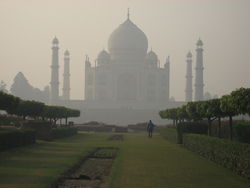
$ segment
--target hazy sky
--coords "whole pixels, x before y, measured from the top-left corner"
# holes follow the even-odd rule
[[[170,87],[170,96],[174,96],[178,100],[184,100],[186,65],[186,55],[189,50],[195,55],[195,44],[200,36],[204,43],[204,74],[205,90],[213,94],[224,95],[238,87],[250,87],[250,0],[41,0],[0,0],[0,80],[4,80],[7,84],[9,89],[14,77],[21,70],[32,85],[41,88],[49,84],[50,80],[51,50],[51,41],[56,35],[60,43],[60,92],[62,91],[63,53],[67,48],[71,53],[71,95],[73,99],[84,99],[84,63],[85,55],[88,54],[92,63],[103,48],[107,49],[107,44],[109,36],[118,25],[125,21],[128,7],[130,8],[130,17],[133,22],[144,31],[148,38],[149,44],[157,54],[162,64],[165,62],[166,56],[170,55],[171,64]],[[192,66],[195,67],[195,61]]]

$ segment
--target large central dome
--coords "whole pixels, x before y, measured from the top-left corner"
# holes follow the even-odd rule
[[[146,36],[143,31],[139,28],[128,18],[125,22],[121,24],[118,28],[113,31],[109,38],[108,44],[108,48],[112,59],[115,60],[122,60],[126,61],[131,60],[137,60],[139,61],[145,58],[147,52],[148,46],[148,41]]]

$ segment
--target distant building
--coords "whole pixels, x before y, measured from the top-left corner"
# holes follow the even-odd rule
[[[49,96],[50,92],[49,91],[49,86],[45,87],[43,91],[30,85],[28,81],[25,77],[22,72],[19,72],[15,77],[12,85],[10,90],[11,94],[12,94],[26,100],[34,100],[43,102],[47,104],[49,103]]]
[[[81,116],[77,122],[100,121],[107,123],[127,124],[131,123],[144,122],[150,119],[156,122],[163,122],[158,115],[159,110],[180,106],[186,102],[182,101],[177,101],[169,98],[170,90],[170,62],[169,55],[166,59],[165,63],[161,68],[157,55],[152,49],[148,51],[148,39],[144,32],[133,23],[130,18],[128,13],[127,19],[113,31],[108,40],[108,50],[102,50],[98,55],[95,61],[91,63],[89,57],[86,55],[85,64],[85,100],[70,100],[70,77],[69,54],[67,50],[64,55],[64,71],[63,92],[62,97],[59,97],[59,41],[55,37],[52,43],[52,51],[50,103],[54,105],[64,105],[81,110]],[[202,42],[199,38],[197,45],[197,50],[195,84],[195,96],[194,100],[203,100],[203,65]],[[192,101],[192,58],[191,52],[187,58],[187,64],[186,101]]]
[[[187,64],[186,75],[186,84],[185,97],[185,101],[188,102],[192,101],[193,99],[193,92],[192,77],[193,79],[192,72],[192,53],[190,52],[188,52],[187,57],[187,61],[186,59]]]
[[[55,37],[52,42],[52,58],[51,71],[50,94],[50,103],[54,105],[58,104],[59,102],[59,46],[58,48],[59,43],[58,39]]]
[[[196,54],[196,66],[195,70],[196,74],[195,81],[195,101],[202,101],[204,98],[204,89],[203,72],[204,69],[203,64],[203,43],[201,39],[199,39],[196,45],[197,45]]]
[[[161,68],[156,53],[151,50],[147,53],[148,47],[148,40],[144,32],[135,25],[128,17],[126,21],[117,28],[110,36],[108,43],[108,47],[109,53],[103,49],[99,54],[95,66],[91,66],[88,58],[86,58],[85,67],[85,100],[120,102],[122,106],[133,108],[137,102],[144,103],[158,103],[162,101],[168,102],[169,98],[169,59],[167,59],[165,66]]]
[[[64,79],[63,84],[63,88],[62,99],[65,100],[70,100],[70,54],[68,50],[66,50],[64,54],[64,72],[63,77]]]

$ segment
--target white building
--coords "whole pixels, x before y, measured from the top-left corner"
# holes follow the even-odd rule
[[[148,39],[141,29],[138,28],[129,18],[112,32],[108,41],[108,48],[109,52],[102,50],[99,54],[94,67],[92,68],[87,56],[85,64],[85,99],[88,100],[117,102],[124,103],[122,104],[133,108],[137,102],[142,103],[160,103],[169,100],[169,62],[168,60],[163,68],[159,68],[159,61],[157,55],[152,50],[148,52]]]
[[[53,41],[52,56],[52,74],[51,89],[52,99],[51,104],[64,105],[81,110],[81,118],[76,121],[83,122],[95,120],[109,123],[124,124],[142,122],[148,121],[150,119],[156,122],[164,122],[159,117],[158,112],[163,109],[181,106],[185,102],[178,102],[169,100],[170,87],[170,66],[169,57],[167,57],[164,66],[160,67],[159,61],[156,53],[151,50],[148,51],[148,41],[147,37],[142,30],[135,25],[130,19],[128,14],[126,21],[120,25],[111,34],[108,41],[108,51],[102,50],[97,57],[95,62],[91,63],[86,55],[85,66],[85,100],[65,100],[58,100],[59,96],[57,95],[58,85],[58,70],[53,69],[59,69],[58,62],[58,41]],[[66,85],[64,82],[64,89],[69,88],[69,76]],[[66,74],[70,75],[69,70]],[[71,95],[68,92],[67,96]],[[53,103],[53,97],[55,100]]]

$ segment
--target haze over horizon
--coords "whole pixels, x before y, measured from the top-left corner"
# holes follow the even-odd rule
[[[97,0],[74,1],[60,0],[49,1],[27,0],[1,0],[0,5],[0,21],[1,25],[0,46],[0,60],[1,64],[0,79],[6,81],[9,90],[15,76],[19,71],[23,72],[31,85],[40,89],[49,84],[51,75],[51,42],[55,35],[59,39],[60,55],[60,93],[62,90],[63,54],[66,49],[70,51],[71,65],[71,99],[84,99],[84,65],[85,55],[88,54],[93,65],[98,54],[103,48],[107,49],[107,45],[110,34],[122,23],[126,20],[128,6],[130,10],[130,18],[147,36],[150,48],[157,54],[162,66],[167,56],[170,55],[170,96],[174,96],[176,100],[184,100],[185,94],[186,56],[189,50],[193,53],[193,76],[195,76],[195,45],[199,37],[204,41],[204,76],[205,90],[213,94],[221,95],[230,93],[234,89],[242,87],[250,87],[249,71],[250,67],[250,58],[249,54],[250,44],[250,1],[246,0],[210,0],[190,0],[186,1],[180,0],[146,0],[118,0],[107,0],[103,1]]]

